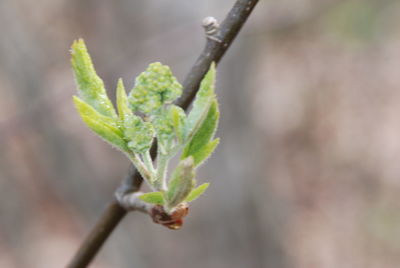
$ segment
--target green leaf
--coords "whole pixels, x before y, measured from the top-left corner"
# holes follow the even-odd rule
[[[140,199],[145,202],[153,204],[163,205],[164,203],[164,198],[162,193],[160,192],[151,192],[149,193],[145,193],[139,196],[139,200]]]
[[[211,105],[206,117],[189,143],[185,147],[182,153],[182,159],[187,157],[191,155],[195,158],[195,165],[197,165],[204,159],[198,159],[197,152],[204,151],[203,147],[209,146],[210,141],[213,137],[215,133],[218,124],[219,116],[218,104],[217,100],[214,100]]]
[[[210,142],[205,146],[201,149],[194,153],[192,156],[194,158],[194,162],[196,168],[197,167],[204,163],[205,160],[209,158],[219,144],[219,138],[217,138]]]
[[[134,114],[133,113],[129,107],[128,102],[128,100],[125,89],[122,79],[120,79],[118,80],[116,97],[117,99],[117,103],[118,113],[121,121],[124,121],[124,117],[125,118],[130,116]]]
[[[169,67],[157,62],[149,65],[147,69],[136,78],[135,82],[135,86],[129,94],[129,100],[132,110],[141,112],[145,114],[152,114],[157,113],[159,109],[165,104],[171,103],[181,95],[182,91],[182,87],[175,77],[173,75]]]
[[[78,93],[82,100],[91,106],[99,113],[105,116],[116,118],[116,113],[113,106],[106,93],[103,81],[101,79],[97,74],[93,66],[92,61],[83,40],[79,38],[79,40],[74,41],[71,50],[71,54],[72,58],[71,61],[77,85],[78,85]]]
[[[209,187],[210,183],[204,183],[202,184],[191,191],[189,195],[186,197],[185,202],[191,202],[193,201],[202,195],[206,190]]]
[[[118,127],[114,119],[103,115],[98,112],[92,107],[88,104],[82,100],[75,96],[73,98],[76,107],[81,117],[88,127],[107,142],[124,152],[128,152],[129,150],[125,141],[123,135],[121,131]]]
[[[175,105],[171,105],[169,113],[169,116],[173,124],[174,131],[177,138],[180,143],[183,143],[184,137],[185,132],[184,134],[185,129],[184,129],[186,121],[186,115],[183,109]]]
[[[124,133],[126,139],[129,140],[128,146],[133,152],[138,153],[144,153],[149,150],[153,141],[154,135],[154,129],[152,124],[148,122],[144,122],[140,117],[133,114],[126,116],[123,121]]]
[[[214,87],[216,71],[215,70],[215,65],[216,64],[212,63],[208,72],[203,79],[200,85],[200,88],[196,95],[193,105],[193,107],[188,116],[187,124],[186,128],[187,138],[190,141],[193,136],[197,131],[200,127],[208,112],[211,105],[215,99]]]
[[[194,179],[195,175],[194,170],[194,163],[192,157],[188,157],[187,159],[181,160],[177,167],[171,175],[171,179],[168,185],[168,190],[166,194],[167,200],[167,204],[170,209],[174,207],[183,201],[184,201],[191,191],[194,185]]]

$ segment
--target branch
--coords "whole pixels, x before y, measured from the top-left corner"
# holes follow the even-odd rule
[[[115,198],[107,207],[78,250],[68,266],[68,268],[77,268],[86,267],[91,261],[109,236],[121,220],[123,219],[127,212],[119,203]],[[133,165],[131,165],[127,175],[119,190],[128,190],[134,192],[139,191],[141,185],[143,180],[139,173],[136,170]],[[125,188],[122,186],[125,185]]]
[[[208,31],[206,27],[207,41],[203,51],[189,72],[183,83],[183,94],[176,104],[185,109],[187,109],[196,94],[201,81],[208,70],[212,62],[218,63],[230,46],[255,6],[259,0],[237,0],[225,19],[220,26],[215,32]],[[137,172],[132,165],[126,178],[116,192],[117,197],[110,203],[88,235],[67,267],[70,268],[79,268],[86,267],[90,263],[114,229],[128,212],[122,207],[118,201],[125,195],[139,190],[143,180],[138,172]],[[152,157],[155,157],[156,148],[153,146],[151,153]]]
[[[183,82],[184,91],[182,97],[177,102],[178,105],[185,109],[188,107],[196,94],[202,79],[208,70],[212,62],[218,63],[232,43],[254,8],[258,1],[259,0],[238,0],[234,5],[223,22],[221,23],[220,28],[216,35],[213,35],[214,38],[208,38],[204,50],[196,61]]]

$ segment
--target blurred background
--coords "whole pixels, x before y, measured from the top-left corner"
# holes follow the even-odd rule
[[[218,68],[217,90],[221,108],[221,120],[218,132],[221,142],[211,161],[201,168],[198,179],[212,183],[205,196],[194,203],[182,229],[176,232],[154,224],[146,214],[130,213],[110,238],[91,267],[206,267],[343,268],[397,267],[400,262],[400,35],[400,2],[394,0],[270,0],[260,2]],[[81,37],[85,39],[97,70],[107,86],[110,97],[114,100],[117,79],[122,76],[128,89],[133,87],[134,78],[152,62],[159,61],[170,66],[181,82],[202,49],[205,41],[201,20],[208,15],[223,19],[235,1],[154,1],[3,0],[0,7],[0,267],[64,267],[109,201],[115,189],[128,170],[129,162],[124,156],[99,139],[83,124],[73,106],[71,96],[76,92],[69,60],[69,49],[73,40]]]

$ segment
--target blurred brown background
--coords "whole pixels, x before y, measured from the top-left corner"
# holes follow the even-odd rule
[[[213,182],[205,196],[193,204],[183,229],[175,232],[153,224],[148,216],[137,213],[129,214],[111,237],[91,267],[215,267],[334,268],[399,267],[400,256],[400,2],[395,0],[262,0],[219,66],[218,93],[221,106],[221,120],[218,135],[222,141],[212,160],[200,169],[199,180]],[[116,80],[121,76],[131,88],[135,78],[150,62],[159,61],[170,66],[181,81],[199,54],[205,41],[200,22],[206,15],[222,19],[235,1],[154,1],[2,0],[0,7],[0,267],[64,267],[105,206],[128,168],[129,161],[91,133],[78,117],[71,100],[75,87],[69,61],[69,47],[74,39],[81,37],[85,39],[97,70],[107,86],[110,96],[114,100]]]

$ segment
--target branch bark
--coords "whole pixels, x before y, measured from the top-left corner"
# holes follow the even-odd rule
[[[207,41],[205,47],[186,77],[183,83],[183,93],[180,99],[178,99],[176,104],[180,106],[184,109],[187,109],[192,101],[199,87],[201,81],[208,70],[212,62],[218,63],[232,43],[259,0],[237,0],[225,19],[221,24],[218,31],[211,36],[207,36]],[[70,268],[81,268],[86,267],[94,258],[106,240],[119,223],[125,216],[127,212],[119,203],[116,197],[114,198],[100,217],[76,253],[67,267]],[[143,180],[133,166],[131,166],[128,174],[119,187],[116,192],[116,196],[122,196],[139,190]],[[153,146],[151,156],[155,157],[156,148]]]

